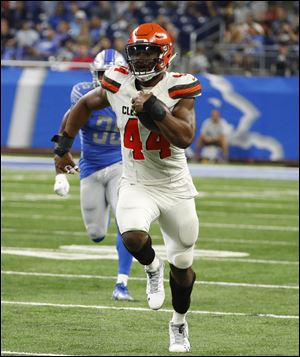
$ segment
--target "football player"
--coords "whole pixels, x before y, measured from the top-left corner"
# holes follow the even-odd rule
[[[98,243],[104,239],[109,225],[110,206],[115,214],[117,201],[117,186],[122,173],[120,138],[120,133],[116,124],[116,116],[110,107],[100,110],[96,110],[91,113],[87,122],[80,130],[81,148],[81,155],[79,163],[80,171],[80,199],[82,216],[87,231],[92,241]],[[87,93],[97,87],[101,86],[101,80],[105,70],[114,65],[126,65],[124,57],[118,52],[112,49],[106,49],[99,53],[91,66],[92,82],[82,82],[75,85],[71,92],[71,105],[73,106]],[[128,290],[127,283],[133,257],[124,246],[119,230],[118,231],[116,245],[118,256],[118,275],[116,284],[113,290],[112,297],[115,300],[124,300],[131,301],[133,299]],[[54,191],[59,195],[64,196],[68,194],[69,190],[69,183],[67,178],[63,172],[57,169],[57,174],[55,178]],[[60,132],[62,135],[68,121],[70,109],[65,114],[61,125]],[[56,136],[53,140],[57,140]]]
[[[113,66],[106,71],[102,80],[102,88],[97,88],[81,99],[71,110],[69,120],[55,150],[55,161],[58,169],[68,171],[77,170],[70,151],[75,135],[84,124],[93,110],[112,106],[117,116],[117,124],[121,133],[123,172],[119,187],[116,217],[125,246],[140,263],[145,266],[147,277],[147,297],[150,308],[156,310],[162,306],[165,296],[163,279],[164,275],[164,264],[154,251],[149,231],[151,223],[158,219],[164,240],[168,262],[170,267],[169,280],[172,295],[173,315],[169,325],[170,345],[169,352],[188,352],[190,348],[186,315],[190,305],[192,291],[196,275],[192,268],[194,246],[198,237],[199,223],[195,206],[195,198],[197,192],[189,172],[184,150],[192,143],[195,133],[195,113],[194,106],[195,98],[201,94],[201,85],[195,77],[189,74],[168,72],[169,65],[174,57],[172,41],[166,30],[154,23],[144,23],[132,31],[126,48],[127,60],[129,67]]]

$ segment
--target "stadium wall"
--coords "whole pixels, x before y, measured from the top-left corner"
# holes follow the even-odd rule
[[[197,129],[197,134],[191,148],[193,150],[202,123],[209,115],[212,109],[219,109],[223,118],[227,121],[226,131],[230,145],[229,158],[237,160],[244,160],[299,161],[299,77],[255,77],[233,76],[220,76],[209,74],[197,75],[202,84],[202,96],[196,99]],[[52,149],[51,137],[58,131],[64,112],[70,107],[70,93],[73,85],[82,81],[91,81],[91,76],[89,72],[80,70],[66,71],[54,71],[42,68],[38,69],[31,68],[23,69],[4,67],[1,71],[1,147],[15,149]],[[78,136],[73,145],[74,150],[81,148]]]

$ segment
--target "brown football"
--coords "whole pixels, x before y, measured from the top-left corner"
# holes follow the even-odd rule
[[[156,133],[161,133],[160,129],[158,127],[153,119],[151,119],[150,115],[145,112],[144,112],[136,114],[141,122],[147,129]],[[170,112],[167,106],[161,101],[159,102],[162,104],[166,111],[170,113]]]
[[[161,133],[160,129],[159,128],[147,113],[143,112],[137,114],[139,121],[149,130],[156,133]]]

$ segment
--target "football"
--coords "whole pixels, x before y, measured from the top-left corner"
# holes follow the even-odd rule
[[[149,130],[156,133],[161,133],[160,129],[159,128],[155,123],[154,120],[151,119],[150,115],[144,112],[140,113],[137,113],[138,118],[141,123]]]
[[[151,116],[145,112],[143,112],[137,114],[138,118],[143,125],[149,130],[156,133],[161,133],[161,132],[159,128],[153,119],[151,119]],[[167,106],[161,101],[160,102],[168,113],[170,113],[170,112]]]

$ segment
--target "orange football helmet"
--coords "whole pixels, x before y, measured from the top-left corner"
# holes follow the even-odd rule
[[[167,31],[157,24],[153,23],[145,23],[134,29],[130,35],[128,42],[125,48],[126,52],[127,62],[130,70],[134,75],[137,78],[142,81],[147,81],[151,79],[167,69],[172,58],[173,46],[171,38]]]

